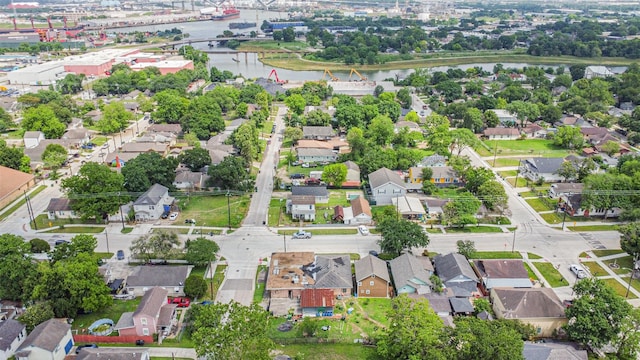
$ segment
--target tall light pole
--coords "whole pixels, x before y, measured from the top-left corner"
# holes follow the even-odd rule
[[[106,226],[105,229],[105,235],[106,241],[107,253],[109,253],[110,252],[109,245],[108,232]]]

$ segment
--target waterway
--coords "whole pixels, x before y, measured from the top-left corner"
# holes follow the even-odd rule
[[[278,19],[287,19],[289,15],[285,12],[280,12],[242,9],[240,18],[231,20],[190,22],[156,25],[143,26],[113,29],[109,31],[126,33],[138,31],[148,31],[152,32],[178,28],[189,34],[192,39],[212,38],[223,33],[231,22],[256,22],[257,28],[238,29],[230,30],[236,33],[243,33],[248,34],[252,31],[257,31],[263,20]],[[254,53],[245,54],[238,54],[236,62],[236,55],[208,53],[210,67],[214,66],[221,70],[228,70],[234,73],[249,78],[267,77],[273,67],[265,65],[258,60],[258,54]],[[320,80],[323,76],[323,71],[298,71],[275,68],[280,79],[296,81],[313,80]],[[377,81],[392,78],[404,78],[415,70],[409,69],[401,70],[367,71],[359,71],[370,80]],[[479,67],[487,71],[491,71],[496,63],[473,63],[455,66],[463,70],[474,67]],[[528,66],[538,66],[555,68],[559,65],[532,65],[524,63],[502,63],[505,68],[522,68]],[[193,43],[194,48],[214,51],[218,48],[210,48],[207,43]],[[349,72],[334,71],[333,75],[342,80],[348,80]],[[445,71],[450,67],[444,66],[430,68],[431,71]],[[623,71],[624,67],[616,67],[615,70]],[[228,51],[228,48],[219,48],[221,51]]]

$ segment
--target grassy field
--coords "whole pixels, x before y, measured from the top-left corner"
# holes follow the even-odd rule
[[[502,232],[501,228],[489,226],[467,226],[462,228],[458,227],[448,227],[445,229],[447,233],[500,233]]]
[[[494,163],[493,159],[488,161],[488,163],[494,167],[506,167],[519,166],[520,162],[520,159],[514,158],[496,158]],[[515,176],[515,169],[514,172],[513,176]]]
[[[618,230],[618,225],[586,225],[584,226],[568,226],[567,228],[572,231],[578,232],[585,231],[614,231]]]
[[[612,255],[620,254],[624,253],[624,251],[620,249],[607,249],[603,250],[592,250],[592,253],[597,257],[602,257]]]
[[[304,174],[307,179],[309,176],[311,171],[323,171],[324,166],[320,166],[304,168],[301,166],[290,166],[288,170],[288,174],[290,175],[296,173]]]
[[[522,255],[518,252],[502,251],[478,251],[473,254],[470,259],[522,259]]]
[[[568,281],[565,279],[563,277],[554,266],[553,264],[549,263],[536,262],[532,264],[536,267],[536,268],[541,274],[546,281],[548,286],[553,287],[558,287],[565,286],[569,285]]]
[[[36,224],[39,229],[43,229],[52,227],[56,227],[65,226],[70,224],[83,225],[87,224],[88,225],[102,225],[93,220],[82,221],[81,219],[77,218],[70,218],[66,219],[60,218],[52,220],[48,218],[47,214],[41,214],[36,217]]]
[[[521,177],[518,177],[517,180],[517,186],[514,187],[526,187],[528,184],[527,180]],[[510,185],[513,186],[515,185],[516,178],[508,178],[507,180]]]
[[[208,281],[208,289],[207,293],[204,297],[210,300],[215,300],[218,291],[225,277],[225,271],[228,265],[217,264],[216,270],[214,274],[213,281]]]
[[[479,147],[478,152],[481,156],[492,156],[494,147],[497,147],[498,154],[503,156],[508,155],[527,155],[534,156],[557,157],[565,157],[570,153],[567,149],[554,145],[552,141],[544,139],[529,139],[525,140],[504,141],[496,140],[485,140],[484,143],[487,147]],[[517,166],[518,162],[516,158],[511,160],[515,160],[515,164],[510,166]]]
[[[603,276],[607,276],[608,272],[597,263],[595,262],[582,262],[582,265],[586,267],[593,276],[598,277]]]
[[[556,206],[549,206],[555,204],[553,203],[557,203],[557,200],[551,199],[546,199],[546,201],[539,198],[536,198],[532,199],[526,199],[525,201],[537,212],[554,210]]]
[[[505,171],[502,171],[498,172],[499,175],[505,178],[510,177],[514,177],[517,175],[517,171],[515,170],[509,170]]]
[[[620,282],[613,278],[609,278],[607,279],[602,279],[602,280],[605,284],[609,286],[619,295],[623,297],[626,295],[627,291],[627,286],[620,283]],[[627,299],[636,299],[637,297],[631,292],[629,292]]]
[[[135,311],[140,302],[141,298],[137,298],[130,300],[114,300],[112,305],[102,310],[87,314],[77,315],[72,324],[72,330],[78,330],[78,334],[88,333],[83,330],[87,328],[95,321],[100,319],[107,318],[113,320],[116,324],[123,312],[131,312]]]
[[[75,234],[83,234],[87,233],[94,234],[103,232],[105,228],[104,226],[74,226],[72,227],[66,227],[58,228],[46,231],[44,233],[54,233]]]
[[[273,41],[268,40],[262,41],[251,41],[241,42],[241,44],[237,50],[240,51],[252,51],[259,52],[262,50],[277,50],[284,49],[294,51],[298,51],[305,50],[310,47],[306,42],[300,41],[289,42],[277,41],[273,40]]]
[[[0,215],[0,221],[4,220],[6,218],[16,211],[19,208],[27,202],[23,196],[21,199],[8,209]],[[29,197],[32,198],[34,197],[48,187],[44,185],[40,185],[34,190],[30,193],[29,192]]]
[[[293,358],[297,355],[301,355],[300,359],[311,360],[366,360],[374,358],[375,353],[375,349],[357,344],[338,343],[332,344],[327,343],[323,344],[315,344],[311,343],[309,344],[278,345],[278,350],[287,355]]]
[[[218,196],[208,196],[185,198],[179,199],[179,204],[181,211],[175,223],[178,224],[183,224],[185,219],[196,219],[196,226],[205,226],[226,227],[228,224],[228,216],[227,197],[223,195]],[[249,196],[231,196],[229,199],[229,206],[231,214],[231,227],[236,228],[240,226],[242,220],[245,216],[249,206]]]

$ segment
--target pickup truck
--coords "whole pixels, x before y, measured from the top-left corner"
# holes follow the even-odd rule
[[[295,239],[310,239],[312,235],[310,232],[300,230],[298,231],[292,235],[292,238]]]

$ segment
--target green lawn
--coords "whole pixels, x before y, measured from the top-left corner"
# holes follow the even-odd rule
[[[534,281],[539,279],[535,273],[531,268],[528,263],[523,263],[524,266],[528,273],[529,278]]]
[[[627,291],[627,285],[624,285],[620,283],[620,282],[613,278],[610,278],[606,279],[602,279],[602,280],[605,284],[609,286],[619,295],[623,297],[626,295]],[[631,292],[629,292],[627,299],[636,299],[637,297]]]
[[[483,156],[488,156],[493,155],[494,148],[497,149],[498,155],[515,155],[524,154],[533,156],[556,157],[566,157],[570,153],[567,149],[554,145],[551,140],[541,139],[527,139],[525,140],[504,141],[496,140],[486,140],[484,142],[490,150],[483,148],[487,154],[480,154]]]
[[[624,251],[620,249],[607,249],[603,250],[592,250],[592,253],[597,257],[602,257],[612,255],[620,254],[624,253]]]
[[[287,355],[293,358],[297,355],[303,355],[299,359],[310,360],[366,360],[375,358],[375,348],[363,346],[359,344],[338,343],[332,344],[328,343],[318,344],[308,343],[310,344],[302,344],[282,345],[278,346],[278,350]]]
[[[548,286],[553,287],[558,287],[565,286],[569,285],[568,281],[565,279],[563,277],[554,266],[553,264],[549,263],[538,262],[534,262],[533,264],[541,274],[546,281]]]
[[[486,226],[466,226],[461,228],[459,227],[448,227],[445,229],[447,233],[501,233],[502,229],[498,227]]]
[[[178,200],[181,211],[175,224],[184,224],[184,219],[188,219],[192,218],[196,220],[196,226],[205,226],[226,227],[228,224],[228,214],[227,197],[222,194],[217,196],[208,196],[181,198]],[[247,213],[249,205],[249,196],[244,195],[242,196],[233,196],[229,197],[229,206],[231,214],[231,227],[238,228]]]
[[[87,314],[77,315],[72,324],[72,330],[78,330],[78,334],[83,334],[84,329],[88,328],[95,321],[100,319],[107,318],[113,320],[116,324],[123,312],[131,312],[135,311],[142,298],[136,298],[132,300],[114,300],[112,305],[102,310]]]
[[[47,214],[41,214],[36,217],[36,222],[38,229],[42,229],[54,227],[58,227],[67,225],[72,224],[82,224],[97,225],[101,225],[101,224],[93,220],[82,221],[81,219],[77,218],[68,218],[66,219],[60,218],[52,220],[49,220]]]
[[[596,262],[582,262],[582,265],[586,267],[592,275],[596,277],[605,276],[609,275],[607,271],[601,266]]]
[[[0,215],[0,220],[1,222],[3,220],[9,216],[19,208],[26,203],[26,200],[23,195],[20,200],[13,205]],[[29,197],[32,198],[34,197],[48,187],[44,185],[40,185],[34,190],[30,193],[29,192]]]
[[[308,229],[304,230],[312,233],[312,235],[352,235],[358,233],[358,229],[351,229],[347,228],[343,229],[319,229],[313,228],[315,229]],[[278,235],[291,235],[298,230],[278,230]]]
[[[539,198],[535,198],[533,199],[526,199],[525,201],[537,212],[554,210],[555,208],[555,204],[557,204],[557,200],[551,199],[546,199],[544,200]]]
[[[286,213],[285,209],[286,199],[271,198],[270,202],[268,214],[268,226],[278,226],[291,223],[291,219]]]
[[[500,167],[508,167],[519,166],[521,160],[517,158],[495,158],[495,164],[493,159],[487,161],[490,165],[497,168]],[[512,176],[515,176],[515,170],[512,171],[514,171],[514,175]]]
[[[618,225],[586,225],[584,226],[569,226],[567,227],[569,230],[578,232],[585,231],[613,231],[618,230]]]
[[[528,185],[528,181],[522,177],[518,177],[517,180],[517,186],[515,187],[525,187]],[[510,185],[514,186],[516,178],[509,178],[507,179],[506,179]]]
[[[290,175],[296,173],[300,173],[305,175],[305,177],[309,177],[311,171],[323,171],[324,166],[320,166],[304,168],[301,166],[290,166],[288,170],[288,175]]]
[[[207,294],[202,298],[210,300],[215,300],[218,291],[225,277],[225,272],[227,265],[218,264],[215,271],[213,281],[208,280],[208,289]]]
[[[97,147],[99,147],[105,144],[108,140],[108,138],[104,136],[95,136],[91,141],[96,144]]]
[[[540,255],[532,253],[527,253],[528,258],[531,259],[541,259],[542,257]]]
[[[606,265],[610,266],[612,270],[617,274],[625,274],[630,273],[633,266],[633,256],[625,256],[622,257],[604,261]],[[613,263],[615,266],[611,266]]]
[[[505,171],[500,171],[497,173],[501,176],[505,178],[510,177],[514,177],[517,175],[517,171],[515,170],[509,170]]]
[[[261,271],[266,270],[264,271],[268,271],[268,267],[264,265],[259,265],[256,274],[256,285],[253,298],[253,303],[257,304],[261,303],[264,297],[265,288],[265,284],[257,281],[259,275]]]
[[[66,227],[58,228],[46,231],[44,233],[59,233],[72,234],[91,233],[95,234],[96,233],[100,233],[104,231],[105,227],[103,226],[75,226],[71,227]]]
[[[177,234],[181,234],[183,235],[188,234],[190,229],[188,228],[181,228],[163,227],[157,227],[159,228],[154,228],[154,230],[160,230],[168,232],[172,232]]]
[[[386,326],[390,325],[389,324],[389,320],[387,316],[388,311],[391,310],[391,300],[383,298],[358,298],[358,303],[362,308],[365,315],[374,320]]]
[[[477,251],[472,255],[471,259],[522,259],[522,255],[518,252],[502,251]]]

